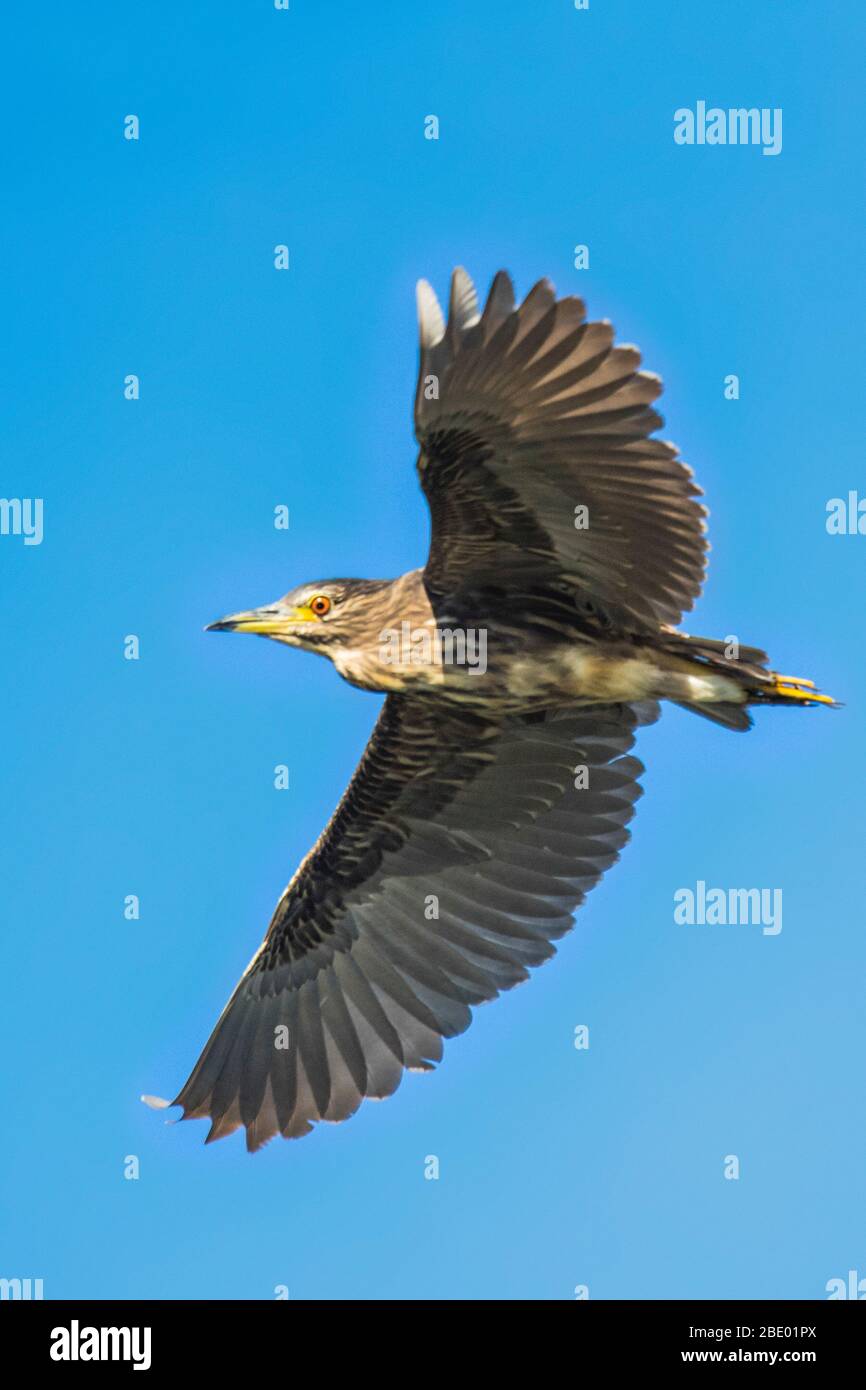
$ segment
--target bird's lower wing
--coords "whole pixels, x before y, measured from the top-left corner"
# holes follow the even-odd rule
[[[429,1070],[442,1056],[442,1040],[467,1028],[472,1007],[527,978],[528,969],[555,954],[551,943],[569,929],[575,908],[616,858],[627,838],[642,765],[629,755],[635,727],[656,717],[655,705],[613,705],[494,723],[475,715],[451,712],[402,696],[389,696],[354,778],[322,837],[296,874],[276,909],[263,944],[237,986],[189,1079],[174,1103],[184,1107],[184,1117],[211,1117],[210,1141],[245,1125],[250,1150],[279,1133],[288,1138],[307,1134],[317,1120],[340,1121],[354,1113],[364,1097],[384,1097],[396,1090],[404,1069]]]
[[[586,322],[584,305],[576,296],[557,300],[550,281],[540,281],[517,308],[508,275],[497,274],[482,314],[467,273],[457,269],[453,278],[447,326],[432,290],[423,280],[419,286],[421,357],[415,408],[419,476],[432,513],[432,536],[425,580],[433,599],[484,585],[534,590],[556,583],[586,610],[624,631],[657,631],[659,623],[676,624],[700,591],[706,564],[705,510],[695,499],[700,493],[672,443],[648,437],[664,422],[651,405],[663,388],[659,377],[639,370],[641,355],[634,346],[616,345],[610,322]]]

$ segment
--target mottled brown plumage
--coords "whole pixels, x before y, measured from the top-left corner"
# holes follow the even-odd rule
[[[639,791],[640,764],[630,753],[636,728],[657,716],[659,699],[672,699],[732,729],[748,728],[750,703],[829,702],[808,684],[767,671],[763,652],[681,634],[674,628],[700,591],[706,563],[705,512],[690,473],[671,444],[650,437],[662,421],[651,405],[662,389],[632,346],[616,346],[608,322],[587,323],[580,299],[557,299],[548,280],[538,283],[518,308],[507,274],[497,274],[482,314],[468,275],[454,273],[447,325],[430,286],[419,284],[421,356],[416,405],[419,477],[433,517],[428,565],[392,581],[327,580],[301,586],[273,605],[222,619],[214,628],[253,632],[330,657],[347,681],[387,695],[366,752],[335,814],[278,902],[266,935],[175,1103],[187,1117],[210,1117],[210,1140],[245,1125],[248,1147],[307,1133],[318,1120],[343,1120],[367,1097],[390,1095],[406,1069],[429,1070],[442,1056],[442,1041],[468,1027],[472,1007],[515,985],[550,955],[587,892],[619,855]]]

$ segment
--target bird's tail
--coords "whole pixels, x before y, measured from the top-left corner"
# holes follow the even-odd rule
[[[801,677],[789,676],[767,668],[768,656],[761,649],[737,645],[734,641],[725,642],[675,633],[665,648],[707,674],[713,673],[734,681],[743,691],[743,700],[697,701],[677,701],[682,707],[727,728],[745,732],[753,723],[748,709],[749,705],[825,705],[836,708],[838,704],[832,697],[821,692],[812,681]]]

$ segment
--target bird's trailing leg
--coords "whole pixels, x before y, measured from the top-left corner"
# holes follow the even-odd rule
[[[767,693],[767,698],[775,702],[783,703],[787,702],[814,703],[836,706],[837,702],[831,697],[818,691],[814,682],[800,677],[789,676],[774,672],[772,675],[773,683]]]

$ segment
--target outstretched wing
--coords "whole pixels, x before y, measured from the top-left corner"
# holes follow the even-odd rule
[[[307,1134],[317,1120],[340,1121],[355,1112],[364,1097],[383,1097],[395,1091],[405,1068],[428,1070],[442,1057],[442,1039],[462,1032],[471,1020],[470,1008],[527,978],[528,969],[555,954],[551,942],[570,929],[573,912],[626,842],[642,765],[628,754],[636,726],[657,717],[653,704],[597,706],[589,710],[490,721],[483,717],[392,694],[385,702],[365,754],[334,816],[281,898],[261,947],[237,986],[189,1079],[174,1103],[184,1106],[184,1117],[211,1117],[210,1141],[245,1125],[250,1150],[279,1133],[288,1138]]]
[[[415,412],[420,478],[432,512],[432,541],[424,579],[434,599],[478,583],[518,587],[563,581],[578,601],[626,632],[657,631],[659,623],[676,624],[700,592],[706,565],[705,508],[693,499],[701,494],[673,444],[648,436],[664,422],[650,404],[663,390],[659,377],[639,370],[641,355],[634,346],[614,346],[614,329],[608,321],[586,323],[584,303],[574,296],[557,300],[551,282],[542,279],[516,309],[511,281],[504,271],[495,277],[482,315],[470,277],[460,268],[453,274],[447,327],[432,288],[422,280],[418,288],[421,353]]]

